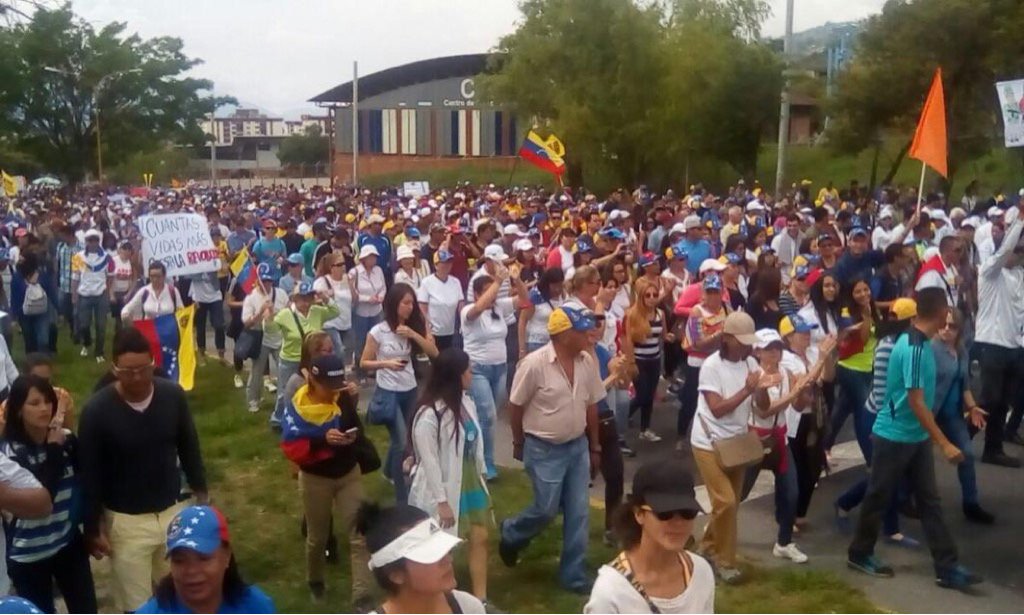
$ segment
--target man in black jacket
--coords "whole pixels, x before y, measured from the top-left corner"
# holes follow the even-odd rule
[[[148,340],[135,328],[124,328],[114,340],[113,371],[117,381],[94,394],[83,407],[79,431],[84,523],[93,557],[110,556],[112,561],[112,591],[117,611],[134,611],[152,595],[152,584],[167,572],[164,552],[167,525],[188,502],[182,499],[179,463],[198,504],[205,504],[208,500],[205,473],[200,453],[198,438],[184,391],[175,382],[154,378],[154,361]]]

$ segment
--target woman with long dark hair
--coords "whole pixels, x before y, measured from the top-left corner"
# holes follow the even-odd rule
[[[831,448],[847,417],[853,416],[856,436],[862,449],[870,445],[864,444],[871,437],[871,427],[864,407],[872,385],[872,363],[877,343],[875,325],[882,321],[873,300],[868,280],[859,277],[854,279],[845,287],[840,322],[842,329],[839,336],[839,359],[836,372],[837,394],[836,404],[831,419],[831,426],[824,443],[826,452]]]
[[[777,329],[783,315],[779,305],[779,299],[781,291],[781,272],[774,267],[758,271],[752,281],[754,285],[747,306],[747,311],[754,321],[757,329]]]
[[[426,383],[410,428],[413,460],[409,504],[425,511],[452,535],[458,536],[460,519],[468,526],[469,544],[469,568],[475,597],[487,603],[487,521],[490,516],[490,500],[485,484],[486,471],[479,423],[477,419],[475,405],[467,392],[472,382],[469,356],[460,348],[450,348],[441,352],[436,359]]]
[[[520,359],[530,352],[534,351],[550,341],[550,336],[547,331],[547,321],[553,311],[563,303],[563,286],[565,279],[564,274],[560,268],[552,268],[544,271],[540,276],[535,286],[528,294],[529,303],[521,310],[518,325],[520,330],[518,338],[520,347],[519,352]]]
[[[189,506],[181,511],[171,522],[167,530],[166,548],[170,565],[170,573],[158,582],[152,598],[138,609],[135,613],[276,613],[273,601],[261,590],[243,580],[231,545],[227,523],[222,513],[212,506]]]
[[[370,329],[359,363],[362,369],[376,371],[376,387],[367,412],[367,420],[372,424],[383,424],[388,428],[390,444],[383,470],[386,477],[394,481],[397,501],[405,502],[407,495],[401,464],[406,438],[406,427],[415,409],[417,383],[413,367],[413,355],[422,352],[432,359],[438,352],[431,333],[428,329],[412,288],[406,284],[396,283],[388,290],[383,302],[383,320]]]
[[[840,283],[833,272],[814,268],[807,276],[806,283],[810,288],[810,300],[797,313],[805,322],[812,326],[810,343],[816,346],[822,342],[826,336],[832,335],[838,338],[839,332],[838,326],[840,314]],[[825,364],[821,378],[822,382],[822,393],[829,415],[835,406],[836,354],[833,350]]]
[[[54,584],[60,591],[71,613],[96,612],[97,606],[88,554],[72,504],[81,498],[81,485],[78,473],[78,449],[76,436],[61,425],[57,395],[49,381],[39,376],[30,374],[16,378],[11,388],[6,410],[7,418],[3,433],[2,453],[32,473],[49,492],[54,504],[50,515],[41,519],[22,519],[15,516],[7,527],[9,573],[18,595],[28,599],[48,613],[55,613]]]
[[[375,612],[391,614],[414,613],[486,613],[484,605],[472,595],[458,590],[453,568],[451,552],[461,541],[447,532],[442,531],[437,522],[425,512],[415,507],[401,504],[383,509],[376,504],[364,503],[357,519],[357,530],[364,536],[371,555],[370,566],[378,585],[384,591],[384,600]]]

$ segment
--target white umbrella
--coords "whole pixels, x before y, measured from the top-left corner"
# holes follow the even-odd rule
[[[42,176],[30,182],[34,186],[38,186],[57,187],[61,186],[61,181],[58,179],[51,176]]]

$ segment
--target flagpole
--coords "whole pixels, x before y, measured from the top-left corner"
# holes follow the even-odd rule
[[[922,161],[922,169],[920,181],[919,186],[917,202],[916,208],[916,212],[919,214],[921,210],[923,197],[923,191],[926,174],[927,165]]]
[[[514,173],[517,169],[520,158],[519,151],[522,147],[523,139],[520,142],[520,148],[516,148],[515,160],[512,168],[510,171],[509,177],[506,183],[506,188],[511,186],[511,181]]]

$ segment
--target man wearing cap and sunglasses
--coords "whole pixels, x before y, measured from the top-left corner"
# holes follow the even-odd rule
[[[270,267],[275,283],[281,278],[281,266],[287,253],[284,242],[277,235],[277,222],[270,218],[266,218],[262,224],[263,235],[252,245],[251,255],[256,265],[267,263]]]
[[[588,332],[595,327],[594,314],[589,310],[562,306],[552,313],[547,326],[552,341],[523,358],[512,387],[508,411],[513,436],[514,458],[523,461],[533,488],[533,502],[526,510],[503,521],[500,527],[499,553],[506,566],[516,566],[520,552],[551,522],[561,509],[564,515],[562,552],[558,576],[561,586],[576,593],[589,593],[592,582],[585,565],[589,523],[588,487],[590,478],[600,465],[600,451],[597,403],[606,395],[595,358],[585,351],[590,345]]]

